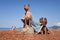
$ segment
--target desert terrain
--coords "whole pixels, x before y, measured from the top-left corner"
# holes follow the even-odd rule
[[[25,34],[21,33],[21,30],[0,30],[0,40],[60,40],[60,30],[50,30],[50,34]]]

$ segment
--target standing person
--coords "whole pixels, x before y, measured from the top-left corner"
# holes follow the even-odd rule
[[[20,19],[23,21],[24,25],[25,28],[25,25],[29,25],[30,26],[31,25],[30,22],[32,19],[32,18],[31,14],[29,10],[30,6],[30,4],[26,5],[28,6],[24,5],[24,10],[26,11],[25,14],[24,19]]]

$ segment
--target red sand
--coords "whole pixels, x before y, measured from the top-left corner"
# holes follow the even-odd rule
[[[23,34],[19,31],[21,30],[13,30],[15,31],[10,30],[6,30],[4,31],[0,31],[0,40],[60,40],[60,30],[49,30],[51,31],[50,34],[46,34],[45,36],[45,34],[41,35],[43,34]]]

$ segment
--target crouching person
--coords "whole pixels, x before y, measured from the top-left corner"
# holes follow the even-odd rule
[[[47,24],[47,19],[46,18],[42,19],[44,18],[40,18],[39,22],[40,20],[40,27],[41,25],[40,32],[38,33],[44,34],[48,34],[48,30],[46,26]]]

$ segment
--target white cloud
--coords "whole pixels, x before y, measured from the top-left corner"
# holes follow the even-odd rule
[[[57,22],[56,25],[59,26],[60,26],[60,22]]]

